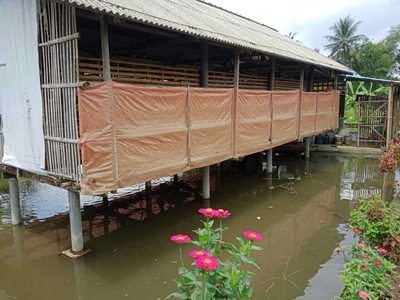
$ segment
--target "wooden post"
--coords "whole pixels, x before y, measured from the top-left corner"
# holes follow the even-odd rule
[[[310,66],[309,71],[309,75],[308,88],[308,92],[313,92],[314,88],[314,66]]]
[[[208,45],[206,41],[202,41],[201,44],[201,56],[201,85],[204,89],[208,87]],[[203,199],[208,200],[210,197],[210,166],[207,166],[203,167]]]
[[[240,70],[240,51],[238,48],[235,53],[234,70],[234,88],[237,89],[239,88],[239,84]]]
[[[270,71],[268,83],[268,88],[271,92],[272,91],[274,90],[275,72],[275,58],[274,56],[270,56]]]
[[[394,91],[393,86],[391,83],[389,88],[388,103],[388,107],[387,126],[387,130],[386,143],[386,147],[388,146],[393,137],[392,131],[393,123],[393,93]]]
[[[152,188],[151,181],[146,181],[145,184],[146,200],[150,201],[152,198]]]
[[[108,81],[111,80],[110,61],[109,45],[108,32],[107,16],[101,14],[100,19],[100,29],[101,41],[102,53],[103,69],[103,73],[104,81]]]
[[[270,74],[268,83],[269,90],[272,91],[274,90],[275,78],[275,57],[271,56],[270,59]],[[273,169],[273,149],[268,149],[267,152],[267,172],[268,174],[272,173]],[[273,124],[271,127],[271,131],[272,129],[272,128]],[[271,109],[272,111],[272,106]]]
[[[301,67],[300,72],[300,88],[299,86],[300,92],[300,96],[298,106],[298,121],[297,128],[298,132],[297,137],[298,135],[298,140],[300,141],[302,137],[301,136],[301,119],[302,105],[302,101],[304,86],[304,76],[305,70],[304,72],[304,67]]]

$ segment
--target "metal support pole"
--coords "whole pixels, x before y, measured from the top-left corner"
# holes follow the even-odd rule
[[[18,180],[15,176],[14,178],[9,178],[9,193],[10,197],[11,211],[12,223],[13,225],[17,225],[21,224],[21,217],[20,200],[19,189]]]
[[[309,137],[308,137],[304,139],[305,141],[305,158],[309,158],[310,156],[310,142]]]
[[[210,197],[210,167],[208,166],[204,167],[203,168],[203,199],[209,199]]]
[[[310,175],[310,163],[309,158],[306,158],[305,161],[305,173],[306,175]]]
[[[267,152],[267,173],[272,173],[273,171],[273,149],[268,149]]]
[[[82,222],[81,216],[80,195],[79,193],[74,191],[68,190],[69,206],[69,212],[70,222],[71,234],[72,252],[78,252],[82,251],[84,247],[83,245]]]

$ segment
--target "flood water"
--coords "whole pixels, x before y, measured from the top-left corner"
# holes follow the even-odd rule
[[[85,244],[92,252],[74,261],[59,254],[70,246],[67,192],[63,190],[35,182],[23,181],[21,185],[21,198],[24,226],[10,226],[9,202],[5,182],[0,182],[0,288],[0,299],[46,300],[83,299],[163,299],[170,293],[176,290],[173,278],[177,277],[177,270],[180,265],[178,247],[170,241],[170,236],[183,232],[194,238],[192,230],[200,226],[198,210],[203,205],[199,192],[201,188],[201,172],[188,172],[180,176],[178,186],[169,178],[161,180],[153,187],[151,203],[146,202],[142,185],[136,188],[136,193],[126,189],[121,195],[112,195],[108,208],[103,207],[101,197],[82,197],[83,208],[82,213]],[[255,290],[254,299],[284,300],[289,299],[317,300],[328,299],[340,295],[342,288],[338,275],[343,263],[335,251],[336,246],[350,244],[353,236],[346,223],[353,198],[372,193],[381,193],[383,181],[388,181],[378,170],[378,157],[360,157],[313,153],[308,163],[301,158],[284,155],[274,157],[276,167],[272,181],[257,174],[245,174],[243,163],[234,162],[224,165],[221,190],[217,192],[216,173],[212,171],[212,207],[228,209],[233,214],[223,221],[229,228],[226,238],[232,242],[246,230],[253,230],[263,234],[264,240],[257,243],[265,249],[255,254],[261,270],[257,270],[252,285]],[[184,245],[183,252],[187,254],[194,246]],[[187,256],[186,265],[192,260]],[[300,180],[289,179],[300,176]]]

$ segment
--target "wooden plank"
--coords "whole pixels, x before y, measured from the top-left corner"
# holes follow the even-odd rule
[[[110,61],[109,44],[108,33],[107,16],[101,14],[100,19],[100,24],[101,44],[102,53],[103,71],[103,76],[105,81],[107,81],[111,80],[110,67]]]
[[[71,40],[80,38],[80,33],[74,33],[76,34],[69,35],[61,38],[57,38],[46,42],[42,43],[39,44],[39,47],[42,47],[54,45],[67,42]]]

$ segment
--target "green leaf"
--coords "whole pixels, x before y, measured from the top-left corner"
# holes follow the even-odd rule
[[[186,300],[191,298],[188,296],[190,295],[185,294],[187,293],[179,292],[175,292],[171,294],[166,297],[166,299],[168,299],[172,297],[173,297]]]

